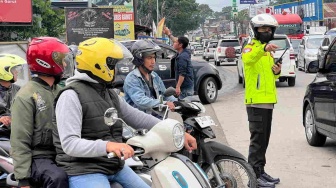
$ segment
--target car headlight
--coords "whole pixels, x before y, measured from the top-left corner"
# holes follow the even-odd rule
[[[179,150],[183,148],[184,144],[184,127],[179,123],[175,125],[173,129],[173,134],[172,132],[173,136],[174,142],[175,147]]]

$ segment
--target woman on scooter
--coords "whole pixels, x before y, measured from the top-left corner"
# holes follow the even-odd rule
[[[56,118],[57,128],[54,141],[57,152],[56,160],[59,166],[66,171],[69,176],[69,180],[70,188],[80,187],[83,188],[91,188],[95,187],[104,188],[110,188],[110,182],[117,182],[125,188],[142,187],[149,187],[146,183],[127,166],[124,166],[124,160],[133,156],[134,152],[133,148],[122,142],[122,123],[118,122],[112,127],[107,126],[104,122],[104,113],[108,108],[113,107],[118,110],[118,117],[122,118],[127,124],[137,129],[141,128],[149,129],[161,120],[138,110],[129,105],[112,90],[107,87],[113,79],[115,65],[120,61],[126,58],[133,58],[128,49],[115,40],[103,38],[92,38],[80,43],[76,59],[77,65],[75,75],[66,81],[66,86],[56,98]],[[188,134],[185,134],[186,141],[184,146],[191,150],[196,149],[196,143],[194,138]],[[107,158],[107,153],[114,152],[119,158]]]
[[[156,60],[156,53],[162,50],[158,45],[151,41],[145,40],[140,40],[133,44],[131,48],[132,53],[134,58],[133,63],[136,67],[135,69],[128,74],[125,80],[123,88],[125,93],[125,99],[127,103],[136,108],[152,115],[162,120],[162,115],[153,110],[153,108],[157,107],[160,103],[159,95],[162,95],[166,89],[162,80],[157,73],[153,71],[155,66]],[[169,109],[173,110],[175,106],[173,102],[177,100],[174,96],[163,97],[164,104],[168,105]]]

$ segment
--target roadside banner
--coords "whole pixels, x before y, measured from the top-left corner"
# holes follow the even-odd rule
[[[68,44],[74,44],[78,45],[81,42],[87,39],[95,37],[114,38],[113,9],[111,8],[65,8],[66,30],[66,37]]]
[[[32,0],[0,0],[0,26],[13,25],[31,25],[33,17],[32,16]]]
[[[158,38],[162,38],[162,34],[165,20],[165,18],[166,17],[162,18],[158,24],[157,28],[157,32],[156,37]]]

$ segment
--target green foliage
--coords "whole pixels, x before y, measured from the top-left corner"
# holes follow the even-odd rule
[[[51,4],[50,1],[40,0],[33,0],[33,24],[30,26],[0,26],[0,41],[15,41],[26,40],[31,37],[44,36],[50,36],[57,37],[64,33],[65,30],[64,25],[65,24],[64,11],[63,9],[59,9],[55,10],[51,8]],[[13,34],[18,36],[13,38]],[[39,15],[41,16],[34,16]]]
[[[199,27],[200,21],[200,15],[198,11],[198,3],[195,2],[195,0],[181,0],[177,1],[167,0],[159,0],[159,20],[164,17],[166,18],[165,26],[166,24],[175,35],[182,35],[188,31],[194,30]],[[140,0],[138,6],[138,11],[137,13],[140,21],[138,22],[143,25],[150,26],[153,21],[157,24],[157,19],[156,0]]]

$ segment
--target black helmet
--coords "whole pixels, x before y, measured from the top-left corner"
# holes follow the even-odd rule
[[[153,54],[157,52],[161,51],[161,49],[157,44],[152,41],[146,40],[141,40],[134,43],[131,48],[131,52],[134,57],[133,62],[133,64],[137,67],[138,67],[144,64],[143,57],[144,57],[148,55]]]

